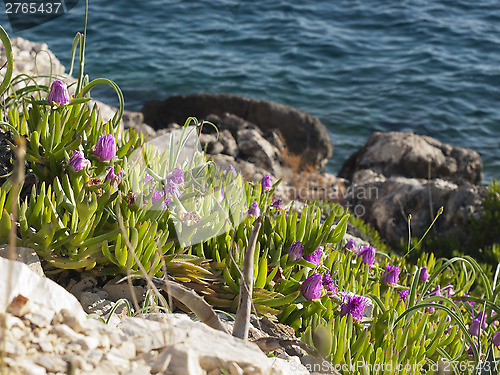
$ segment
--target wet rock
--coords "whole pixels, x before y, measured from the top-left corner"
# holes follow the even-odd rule
[[[198,120],[205,119],[210,120],[225,129],[231,130],[229,125],[221,125],[224,121],[219,121],[214,116],[224,119],[228,113],[245,121],[256,125],[264,132],[270,129],[279,129],[282,133],[285,140],[286,146],[291,153],[302,155],[305,164],[310,164],[319,169],[323,168],[327,160],[333,154],[333,146],[326,128],[319,120],[310,114],[292,107],[269,101],[254,99],[228,94],[196,94],[192,95],[170,97],[163,101],[152,101],[145,103],[142,111],[146,123],[157,129],[165,128],[170,122],[183,123],[190,116],[195,116]]]
[[[363,147],[350,157],[344,164],[339,173],[340,177],[352,180],[356,172],[365,169],[381,174],[386,177],[401,176],[412,178],[430,179],[439,178],[452,181],[459,184],[468,182],[474,184],[480,183],[482,178],[482,164],[479,154],[475,151],[442,143],[428,136],[422,136],[409,132],[391,132],[387,133],[375,132]]]

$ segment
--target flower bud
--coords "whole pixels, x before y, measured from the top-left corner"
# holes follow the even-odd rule
[[[395,266],[387,266],[385,271],[381,278],[381,282],[386,284],[393,285],[397,284],[399,277],[400,270],[399,267]]]
[[[420,271],[419,280],[420,282],[424,282],[428,280],[429,276],[427,269],[427,267],[423,266]]]
[[[500,331],[496,332],[493,336],[492,341],[493,345],[498,346],[496,347],[500,348]]]
[[[83,152],[78,150],[75,150],[70,158],[67,163],[73,171],[77,172],[82,170],[90,165],[90,161],[86,159],[85,158]]]
[[[362,258],[362,263],[371,266],[374,264],[375,260],[376,248],[373,247],[368,245],[364,245],[366,246],[361,246],[358,253],[358,257],[361,256]]]
[[[62,81],[56,80],[52,84],[47,98],[48,102],[52,105],[64,106],[69,104],[70,98],[67,88],[66,84]]]
[[[323,253],[323,249],[322,247],[318,247],[318,249],[312,253],[310,254],[304,254],[303,257],[305,260],[314,264],[317,266],[320,264]]]
[[[302,258],[302,257],[304,253],[304,248],[301,241],[295,242],[297,243],[292,244],[288,250],[288,260],[292,261],[296,261]]]
[[[320,273],[315,273],[304,281],[301,286],[301,291],[303,295],[306,299],[310,301],[320,299],[323,293],[322,277]]]
[[[257,218],[260,216],[260,210],[257,202],[255,201],[250,204],[250,208],[248,209],[248,213],[249,215],[254,217]]]
[[[112,160],[116,158],[116,145],[115,138],[111,134],[107,134],[100,137],[94,149],[94,154],[102,161],[108,161]]]
[[[104,181],[105,182],[109,180],[110,182],[110,184],[116,183],[117,185],[120,184],[121,181],[123,176],[123,170],[119,171],[121,172],[117,174],[114,173],[114,168],[111,166],[110,166],[106,168],[108,171]]]
[[[261,182],[262,190],[264,190],[268,189],[272,187],[271,178],[269,174],[267,174],[262,178]]]

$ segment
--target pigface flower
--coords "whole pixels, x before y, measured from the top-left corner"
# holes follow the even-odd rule
[[[443,296],[448,297],[452,296],[454,293],[454,289],[452,284],[448,284],[448,285],[443,288],[442,287],[441,293],[442,291]]]
[[[271,188],[272,187],[271,178],[269,174],[267,174],[262,178],[261,182],[262,190],[266,190]]]
[[[249,209],[248,208],[248,213],[249,215],[254,217],[257,218],[260,216],[260,210],[257,202],[255,201],[251,203]]]
[[[363,264],[367,264],[371,267],[374,264],[375,260],[376,248],[373,247],[368,245],[366,245],[360,247],[358,253],[358,257],[361,256],[362,260],[361,260]]]
[[[52,105],[63,106],[68,105],[70,101],[70,97],[67,88],[66,84],[61,81],[57,80],[52,83],[47,100]]]
[[[163,188],[163,189],[165,196],[174,196],[177,198],[179,198],[181,194],[178,184],[176,184],[173,180],[167,179],[166,183]]]
[[[424,282],[428,280],[429,276],[427,269],[427,267],[423,266],[420,271],[419,280],[420,282]]]
[[[354,320],[361,321],[364,315],[365,308],[367,307],[370,301],[367,297],[354,294],[356,293],[349,292],[344,295],[342,299],[342,303],[341,307],[340,316],[344,316],[348,314],[352,315]]]
[[[320,273],[315,273],[304,281],[301,286],[301,291],[303,295],[306,299],[310,301],[320,299],[323,293],[322,277]]]
[[[322,277],[322,283],[323,287],[327,290],[328,294],[331,295],[336,294],[338,291],[338,285],[335,284],[336,279],[333,279],[328,271],[325,271]]]
[[[469,333],[473,336],[474,336],[478,337],[481,323],[480,320],[474,318],[471,323],[469,327]]]
[[[82,170],[87,167],[90,166],[90,161],[86,159],[85,158],[83,152],[78,150],[75,150],[70,158],[67,163],[73,171],[77,172]]]
[[[385,271],[381,278],[381,282],[386,284],[393,285],[397,284],[399,277],[400,270],[399,267],[395,266],[387,266]]]
[[[116,145],[115,138],[111,134],[107,134],[100,137],[94,149],[94,154],[102,161],[108,161],[112,160],[116,158]]]
[[[121,172],[117,174],[114,173],[114,168],[111,166],[110,166],[106,168],[108,171],[104,181],[105,182],[109,180],[110,182],[110,184],[116,183],[117,185],[120,184],[121,181],[123,177],[123,170],[119,171]]]
[[[283,200],[280,198],[273,200],[270,206],[270,207],[275,209],[277,210],[281,210],[283,207]]]
[[[317,266],[320,264],[323,253],[323,249],[322,247],[318,247],[318,249],[312,253],[310,254],[304,254],[303,257],[305,260],[310,262],[316,265]]]
[[[184,184],[184,174],[183,170],[179,167],[175,167],[173,171],[167,176],[167,180],[169,180],[175,183],[175,184],[182,185]]]
[[[399,301],[401,301],[406,302],[407,296],[408,298],[409,290],[405,289],[400,289],[402,290],[398,290],[399,297]]]
[[[356,247],[356,245],[355,241],[351,239],[352,240],[347,241],[347,242],[343,247],[344,250],[347,250],[354,251]]]
[[[497,348],[500,348],[500,331],[496,332],[493,336],[492,341],[493,345],[497,346]]]
[[[296,243],[292,244],[288,250],[288,260],[292,261],[296,261],[302,258],[302,257],[304,253],[304,246],[303,246],[301,241],[297,241]]]

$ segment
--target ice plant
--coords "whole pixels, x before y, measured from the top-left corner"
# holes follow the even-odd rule
[[[326,289],[329,295],[336,294],[338,291],[338,287],[335,283],[336,279],[333,279],[328,271],[325,271],[322,277],[322,284],[325,289]]]
[[[265,174],[261,181],[262,190],[264,190],[268,189],[272,187],[271,178],[269,174]]]
[[[347,241],[347,242],[343,247],[343,249],[348,250],[354,251],[356,247],[356,245],[355,241],[351,239],[352,240]]]
[[[316,273],[304,280],[301,286],[301,292],[304,297],[308,300],[312,301],[313,300],[320,299],[323,293],[323,289],[322,278],[321,274]]]
[[[376,250],[373,246],[365,245],[360,247],[358,253],[358,257],[361,256],[362,260],[361,260],[363,264],[367,264],[370,266],[374,265],[375,260],[375,256]]]
[[[120,184],[121,181],[123,176],[123,170],[119,171],[121,172],[117,174],[114,173],[114,167],[110,166],[106,168],[108,171],[104,181],[105,182],[109,180],[110,182],[110,184],[116,183],[117,185]]]
[[[340,316],[344,316],[348,314],[352,315],[353,319],[358,320],[356,321],[361,321],[364,315],[365,307],[369,304],[369,300],[367,297],[355,294],[355,293],[350,292],[343,295]]]
[[[293,244],[292,244],[288,250],[288,260],[292,261],[296,261],[302,258],[302,257],[304,253],[304,246],[303,246],[301,241],[298,241]]]
[[[77,172],[82,170],[90,165],[90,161],[86,159],[85,158],[83,152],[78,150],[75,150],[70,158],[67,163],[73,171]]]
[[[177,199],[181,194],[181,192],[178,185],[173,180],[167,179],[167,181],[164,187],[163,188],[164,193],[167,197],[170,196],[175,196]]]
[[[471,323],[469,327],[469,333],[473,336],[474,336],[478,337],[481,323],[479,319],[474,318]]]
[[[320,264],[323,253],[323,248],[321,247],[320,246],[317,250],[310,254],[304,254],[303,257],[305,260],[310,262],[316,265],[317,266]]]
[[[400,301],[406,302],[407,296],[408,298],[409,290],[405,289],[401,289],[403,290],[398,290],[399,298]]]
[[[69,104],[70,100],[70,96],[68,92],[66,84],[59,80],[55,80],[52,84],[47,98],[48,102],[52,105],[64,106]]]
[[[420,282],[424,282],[428,280],[429,276],[427,269],[427,267],[423,266],[420,271],[419,280]]]
[[[275,208],[277,210],[281,210],[283,207],[283,200],[280,198],[273,200],[270,207],[273,208]]]
[[[179,185],[183,185],[184,183],[184,171],[179,167],[175,167],[173,171],[167,176],[167,180]]]
[[[400,270],[399,267],[395,266],[390,266],[388,265],[384,273],[381,278],[381,282],[386,284],[393,285],[397,284],[398,282]]]
[[[493,336],[492,341],[493,345],[498,346],[496,347],[500,348],[500,331],[497,331]]]
[[[248,213],[249,215],[254,217],[257,218],[260,216],[260,210],[257,202],[255,201],[254,201],[250,204],[250,208],[248,209]]]
[[[150,174],[146,172],[144,178],[144,184],[148,183],[149,181],[153,180],[153,178]]]
[[[440,286],[438,285],[429,293],[429,297],[438,296],[442,296],[441,292],[440,291]],[[430,314],[431,312],[432,314],[435,310],[435,308],[431,307],[429,309]]]
[[[102,161],[108,161],[112,160],[116,158],[116,143],[115,138],[110,134],[102,135],[99,139],[94,149],[94,154]]]
[[[452,296],[454,293],[453,285],[449,284],[448,285],[443,288],[442,287],[441,293],[442,291],[443,296],[448,297]]]

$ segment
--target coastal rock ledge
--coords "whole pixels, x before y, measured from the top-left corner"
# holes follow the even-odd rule
[[[317,118],[308,113],[292,107],[265,100],[253,99],[231,94],[216,94],[206,93],[199,94],[176,96],[170,97],[162,101],[155,100],[146,102],[142,110],[144,117],[144,122],[156,129],[168,128],[171,123],[183,124],[190,115],[200,120],[207,120],[209,116],[226,117],[228,113],[241,119],[245,122],[257,125],[262,132],[279,131],[283,137],[288,151],[301,157],[304,164],[311,165],[317,169],[323,169],[328,159],[333,153],[333,145],[326,128]]]

